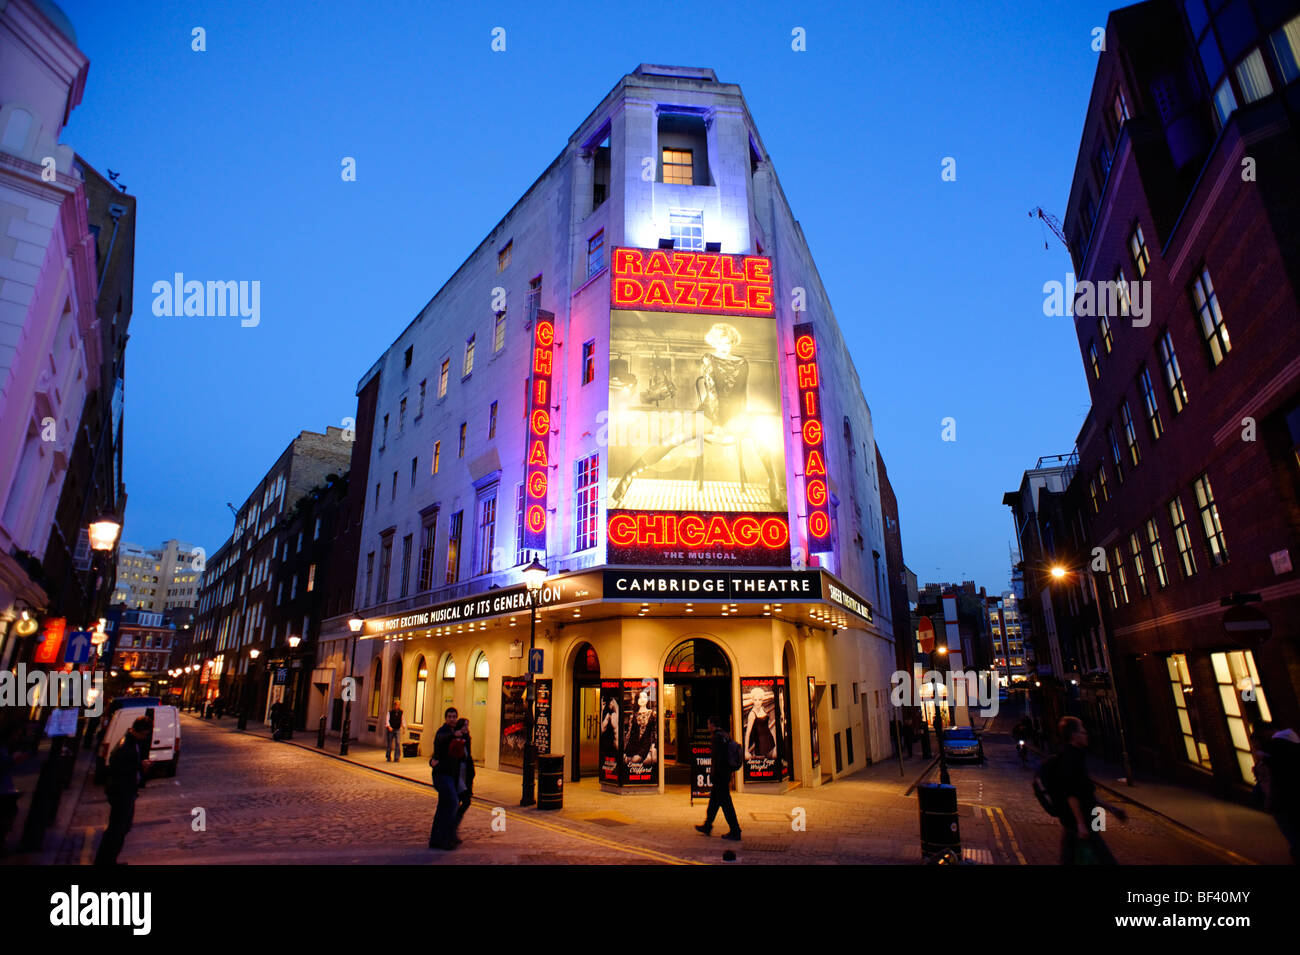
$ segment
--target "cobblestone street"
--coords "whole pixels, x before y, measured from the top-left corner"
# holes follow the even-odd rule
[[[357,744],[346,761],[314,749],[315,735],[298,733],[293,743],[272,743],[260,727],[241,734],[230,720],[217,724],[185,716],[183,753],[177,778],[151,780],[138,799],[135,824],[121,858],[132,864],[444,864],[692,864],[720,862],[730,844],[697,835],[691,825],[702,820],[704,804],[691,805],[685,788],[671,788],[665,795],[615,796],[601,792],[592,781],[566,785],[563,811],[519,810],[519,776],[479,769],[475,803],[460,830],[465,843],[452,854],[425,848],[435,800],[424,757],[387,765],[379,749]],[[905,792],[926,765],[918,758],[907,760],[901,779],[897,762],[878,764],[854,776],[814,790],[796,789],[782,796],[739,794],[734,799],[746,837],[737,850],[741,864],[915,863],[919,861],[917,801]],[[1031,770],[1020,765],[1006,737],[987,736],[988,765],[952,767],[952,782],[958,787],[961,834],[966,861],[987,864],[1053,864],[1057,856],[1058,825],[1044,814],[1029,790]],[[1135,805],[1126,824],[1112,820],[1105,837],[1121,863],[1213,864],[1243,860]],[[89,863],[107,820],[108,808],[99,787],[87,786],[57,858],[61,863]],[[493,831],[493,808],[504,807],[505,831]],[[202,809],[207,828],[194,831],[195,809]],[[792,822],[802,815],[807,829],[796,832]]]

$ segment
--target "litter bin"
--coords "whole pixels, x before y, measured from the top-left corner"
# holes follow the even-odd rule
[[[419,754],[419,741],[405,742],[402,745],[402,753],[405,758],[416,758]]]
[[[946,784],[929,783],[918,786],[917,791],[920,816],[921,853],[928,858],[950,850],[960,859],[961,853],[956,787]]]
[[[563,754],[545,754],[538,756],[538,788],[537,805],[539,810],[560,810],[563,806],[563,784],[564,758]]]

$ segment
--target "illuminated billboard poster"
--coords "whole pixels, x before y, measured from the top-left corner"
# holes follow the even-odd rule
[[[741,677],[742,725],[742,747],[744,776],[745,782],[760,782],[779,781],[784,777],[782,762],[784,735],[782,720],[782,701],[778,699],[778,682],[784,683],[779,677]]]
[[[621,680],[601,680],[600,689],[601,712],[599,736],[600,778],[603,783],[617,784],[621,782],[622,761],[620,748],[621,738]]]
[[[666,250],[615,249],[612,291],[608,436],[607,541],[608,563],[789,565],[789,532],[777,330],[772,303],[770,262],[766,258]],[[701,286],[732,290],[703,294]]]
[[[525,520],[523,548],[529,550],[546,551],[546,537],[552,398],[552,381],[555,327],[553,314],[539,309],[534,323],[527,442],[525,485]]]
[[[525,695],[527,681],[525,677],[505,676],[502,680],[501,736],[499,752],[500,765],[505,766],[522,767],[525,735],[526,706]]]
[[[808,547],[809,553],[825,553],[833,550],[822,415],[819,384],[820,376],[816,344],[812,323],[794,325],[797,390],[801,420],[804,473],[804,501],[807,517]]]
[[[654,678],[622,679],[623,731],[622,748],[624,785],[657,785],[658,751],[658,680]]]

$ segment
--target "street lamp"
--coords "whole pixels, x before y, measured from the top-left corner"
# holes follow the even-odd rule
[[[1134,785],[1133,775],[1127,743],[1122,710],[1118,698],[1117,682],[1111,661],[1102,613],[1102,607],[1095,576],[1081,569],[1079,573],[1086,575],[1090,584],[1097,616],[1101,645],[1113,699],[1115,703],[1117,726],[1120,740],[1122,761],[1126,784],[1130,787]],[[1053,565],[1050,570],[1051,577],[1058,580],[1065,578],[1069,572],[1061,565]]]
[[[349,629],[352,635],[348,675],[347,679],[351,681],[353,700],[344,699],[343,720],[341,735],[340,756],[348,756],[352,708],[355,701],[355,681],[353,676],[355,663],[355,652],[358,635],[362,630],[364,625],[364,619],[355,611],[348,621]]]
[[[535,646],[537,608],[547,574],[546,567],[535,558],[522,572],[527,593],[530,611],[530,636],[526,683],[524,742],[524,759],[521,806],[531,806],[535,804],[534,790],[536,751],[533,738],[535,697],[532,668],[532,651]]]

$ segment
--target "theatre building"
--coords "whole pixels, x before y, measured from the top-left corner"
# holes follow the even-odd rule
[[[739,87],[718,81],[711,70],[641,65],[603,98],[548,167],[359,382],[358,435],[371,443],[355,592],[362,629],[353,637],[345,614],[325,621],[315,677],[321,702],[351,698],[354,736],[382,740],[381,720],[397,696],[424,755],[448,705],[470,719],[474,756],[489,768],[522,765],[525,675],[532,661],[537,679],[537,741],[541,751],[565,754],[567,779],[615,792],[657,791],[692,781],[692,753],[711,715],[728,722],[748,757],[739,785],[764,792],[823,783],[888,755],[889,689],[895,653],[888,566],[871,414],[830,304]],[[530,655],[531,607],[521,570],[535,558],[547,567]]]

